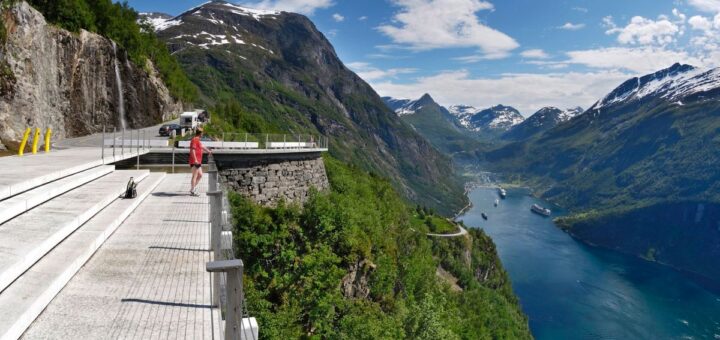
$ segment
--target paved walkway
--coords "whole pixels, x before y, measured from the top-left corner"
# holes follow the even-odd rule
[[[206,263],[212,259],[208,249],[209,226],[208,217],[208,198],[203,194],[198,197],[188,196],[190,174],[170,174],[164,179],[153,192],[128,218],[73,278],[35,321],[23,336],[24,339],[54,338],[73,339],[150,339],[161,338],[210,339],[217,322],[214,318],[216,314],[211,308],[210,276],[205,270]],[[207,186],[205,181],[199,191],[204,193]]]

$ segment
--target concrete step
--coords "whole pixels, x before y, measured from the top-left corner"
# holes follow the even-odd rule
[[[5,223],[0,226],[0,293],[27,269],[70,234],[117,198],[124,192],[129,177],[133,177],[138,181],[150,173],[146,170],[141,171],[130,170],[126,171],[116,171],[57,197],[26,212]]]
[[[0,225],[16,216],[22,214],[40,204],[68,191],[108,174],[114,170],[114,166],[102,166],[95,167],[43,185],[6,199],[0,202]]]
[[[3,157],[3,165],[0,169],[0,201],[29,190],[71,175],[105,164],[109,164],[126,159],[133,158],[137,155],[137,150],[128,150],[123,154],[112,155],[112,150],[105,150],[104,156],[100,148],[82,147],[62,150],[55,150],[48,153],[42,153],[34,155],[28,154],[24,156],[13,156]],[[139,154],[144,154],[148,150],[141,150]]]
[[[77,272],[154,189],[165,177],[165,173],[153,173],[138,184],[138,197],[134,199],[117,199],[84,224],[49,252],[16,280],[0,294],[0,339],[18,339],[36,318]]]

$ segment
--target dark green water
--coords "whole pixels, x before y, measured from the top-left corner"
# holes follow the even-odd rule
[[[501,200],[498,207],[492,207],[497,195],[495,189],[476,189],[469,195],[474,207],[460,218],[468,226],[481,228],[493,238],[503,263],[512,280],[513,287],[521,302],[524,312],[529,316],[531,329],[536,339],[720,339],[720,287],[702,283],[674,270],[639,259],[584,245],[554,226],[551,219],[531,213],[529,208],[534,202],[552,208],[554,218],[563,213],[544,201],[528,196],[527,190],[509,190],[507,199]],[[490,220],[482,221],[481,212],[488,214]]]

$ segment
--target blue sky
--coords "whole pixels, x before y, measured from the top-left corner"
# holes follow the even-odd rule
[[[252,0],[235,2],[246,7],[284,10],[302,13],[310,17],[332,43],[343,62],[371,84],[379,94],[413,99],[428,91],[442,105],[465,104],[485,107],[501,103],[517,107],[526,116],[544,106],[589,106],[627,78],[652,72],[678,62],[713,68],[720,62],[720,0],[501,0]],[[129,4],[141,12],[158,11],[174,15],[204,2],[192,0],[159,1],[129,0]]]

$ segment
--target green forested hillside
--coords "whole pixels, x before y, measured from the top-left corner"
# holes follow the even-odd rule
[[[524,339],[531,338],[527,323],[512,292],[507,274],[502,268],[491,240],[479,230],[471,230],[469,237],[435,240],[425,236],[426,229],[410,223],[413,208],[408,207],[386,181],[327,157],[325,161],[332,190],[328,193],[315,193],[303,207],[281,204],[276,208],[262,208],[236,195],[231,198],[235,220],[235,233],[238,255],[245,263],[245,284],[250,313],[258,318],[263,337],[270,339],[286,339],[310,336],[331,339]],[[456,277],[462,291],[453,290],[448,283],[435,274],[439,265]]]

